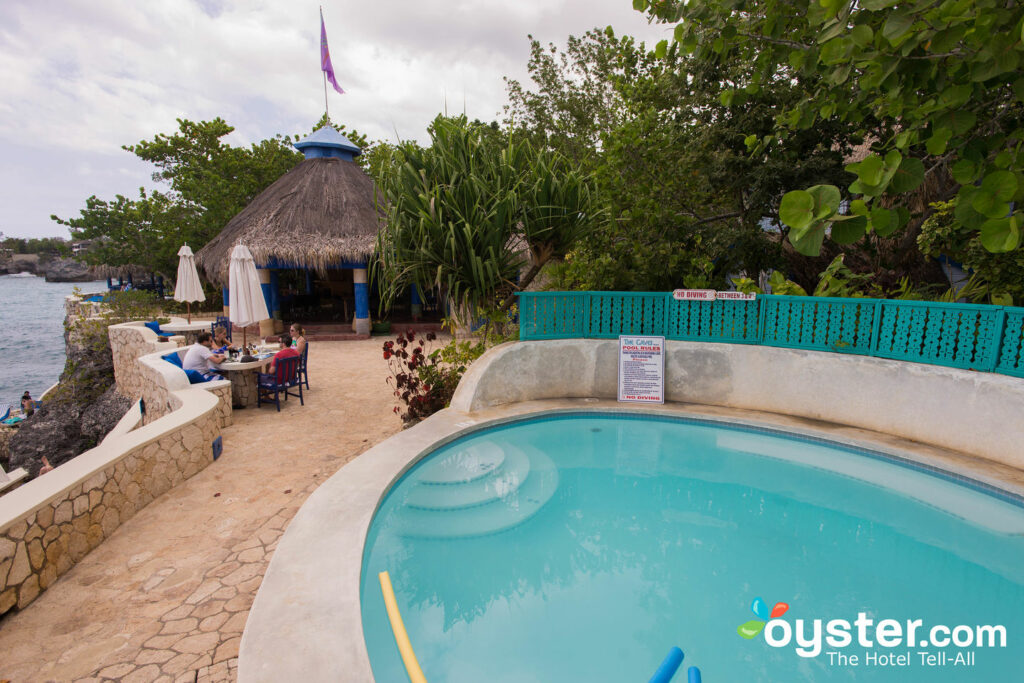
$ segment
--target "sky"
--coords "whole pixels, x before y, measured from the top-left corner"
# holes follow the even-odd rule
[[[324,112],[324,93],[319,50],[319,3],[305,0],[65,0],[61,1],[1,0],[0,5],[0,233],[19,237],[68,236],[67,230],[50,219],[51,213],[65,218],[76,217],[90,195],[108,199],[117,194],[136,196],[139,186],[160,187],[151,180],[153,168],[120,147],[177,130],[176,119],[207,120],[220,116],[237,129],[225,141],[243,146],[279,134],[308,133]],[[652,44],[670,34],[665,27],[649,25],[627,0],[321,0],[336,78],[347,94],[328,93],[331,118],[375,139],[427,139],[426,125],[443,110],[487,121],[500,120],[507,98],[503,76],[528,82],[529,36],[563,47],[568,36],[609,25]]]

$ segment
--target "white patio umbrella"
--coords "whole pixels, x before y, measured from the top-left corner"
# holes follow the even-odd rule
[[[205,301],[205,295],[198,275],[193,253],[187,244],[181,247],[178,253],[179,259],[177,278],[175,285],[174,300],[187,303],[188,323],[191,323],[191,302]]]
[[[263,294],[253,257],[247,247],[238,244],[232,251],[229,264],[229,318],[232,323],[240,325],[243,329],[243,347],[246,342],[246,327],[270,317]]]

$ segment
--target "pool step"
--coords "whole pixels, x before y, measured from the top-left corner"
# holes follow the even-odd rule
[[[508,472],[515,472],[521,458],[525,458],[529,465],[526,478],[519,481],[519,485],[506,491],[504,495],[471,507],[450,505],[443,509],[427,509],[406,504],[397,514],[396,529],[401,535],[428,538],[457,538],[487,535],[513,528],[531,518],[551,499],[558,487],[559,479],[557,468],[548,456],[536,449],[519,449],[507,446],[505,452],[506,461],[511,460],[509,469],[504,468],[487,478],[496,489],[499,485],[495,482]],[[471,484],[443,487],[457,501],[471,499],[480,485],[473,481],[474,493],[462,498],[457,489]],[[415,489],[436,487],[422,484]]]
[[[421,482],[411,490],[405,500],[405,505],[412,508],[432,510],[452,510],[478,506],[506,497],[519,488],[529,477],[531,466],[530,458],[522,451],[515,448],[503,453],[503,462],[485,476],[457,485],[440,485]]]
[[[422,484],[447,486],[467,483],[489,476],[503,464],[505,457],[505,452],[499,445],[486,443],[475,444],[425,464],[418,474],[418,479]]]

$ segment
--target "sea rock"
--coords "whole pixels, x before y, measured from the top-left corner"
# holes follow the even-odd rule
[[[45,265],[45,278],[47,282],[82,282],[91,281],[95,279],[91,268],[87,265],[71,258],[56,258]]]
[[[132,401],[127,397],[117,392],[115,385],[111,385],[98,400],[88,405],[82,413],[81,420],[81,433],[87,443],[98,444],[112,430],[131,407]]]
[[[6,263],[6,272],[12,274],[27,272],[35,274],[39,271],[39,256],[36,254],[15,254],[10,257]]]
[[[58,387],[35,414],[24,421],[10,438],[9,447],[10,468],[24,467],[31,477],[37,477],[43,455],[54,468],[98,444],[129,409],[131,402],[117,395],[114,389],[113,363],[105,326],[95,322],[87,321],[67,328],[65,335],[67,359]]]
[[[11,469],[9,465],[9,441],[16,429],[12,427],[0,426],[0,465],[5,471],[9,471]]]
[[[71,459],[85,450],[81,430],[81,420],[82,408],[72,403],[48,401],[32,416],[25,420],[11,437],[9,443],[9,459],[11,468],[24,467],[31,477],[37,476],[42,463],[42,457],[46,455],[51,465],[56,466]]]

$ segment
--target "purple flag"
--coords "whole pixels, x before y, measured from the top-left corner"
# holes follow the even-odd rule
[[[325,27],[321,9],[321,67],[323,72],[325,72],[327,79],[338,93],[343,94],[346,93],[337,82],[335,76],[333,66],[330,57]]]

